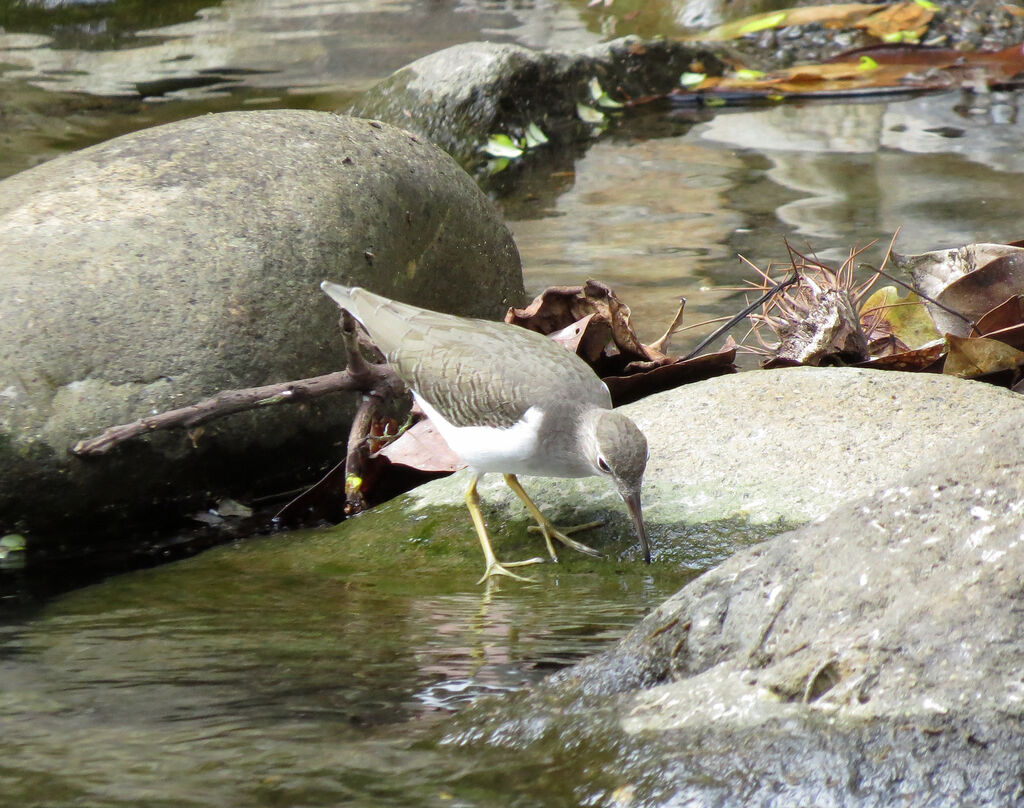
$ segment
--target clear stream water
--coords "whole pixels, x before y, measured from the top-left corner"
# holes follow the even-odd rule
[[[573,785],[543,774],[543,761],[477,760],[471,750],[437,746],[447,716],[474,697],[514,690],[611,643],[693,573],[672,568],[580,560],[538,572],[538,583],[490,590],[474,586],[480,560],[466,519],[456,535],[433,537],[402,524],[372,538],[353,528],[240,542],[165,567],[123,575],[42,603],[0,602],[0,806],[574,805]],[[698,112],[661,106],[625,114],[581,156],[565,165],[538,158],[496,193],[522,253],[529,291],[595,277],[609,283],[632,308],[641,337],[658,336],[685,295],[689,323],[734,312],[742,296],[718,290],[749,278],[739,253],[762,266],[785,259],[784,241],[833,262],[874,239],[886,244],[898,227],[903,252],[1021,237],[1024,142],[1018,95],[950,95]],[[357,92],[411,59],[456,42],[489,38],[541,47],[596,43],[610,28],[610,11],[574,3],[227,0],[223,2],[89,2],[73,5],[0,1],[0,177],[123,132],[211,111],[278,106],[336,110]],[[698,330],[676,340],[680,351],[698,339]]]

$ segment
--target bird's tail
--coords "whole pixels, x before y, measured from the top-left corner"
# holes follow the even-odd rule
[[[348,287],[325,280],[320,284],[320,288],[341,307],[351,311],[354,306],[352,294],[356,287]]]
[[[394,301],[359,287],[348,287],[323,280],[320,288],[341,307],[347,310],[362,324],[378,347],[386,355],[397,350],[415,327],[414,323],[418,316],[426,313],[421,309]]]

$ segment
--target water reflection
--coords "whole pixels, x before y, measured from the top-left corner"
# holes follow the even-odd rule
[[[318,534],[256,541],[217,549],[187,561],[122,577],[58,599],[33,618],[0,628],[0,773],[4,805],[126,802],[133,805],[274,803],[284,793],[299,805],[335,805],[341,798],[365,805],[404,803],[419,785],[436,797],[453,762],[413,744],[437,721],[472,698],[518,689],[553,670],[608,645],[680,584],[679,573],[652,576],[647,569],[605,574],[550,571],[542,584],[475,589],[473,570],[446,582],[442,577],[403,572],[401,564],[348,570],[345,537]]]
[[[92,37],[79,26],[79,36],[71,41],[54,30],[46,35],[25,30],[29,21],[9,13],[6,33],[0,32],[0,62],[14,66],[2,73],[6,78],[30,81],[34,86],[52,91],[170,99],[210,98],[230,90],[272,88],[290,93],[322,92],[339,87],[350,93],[373,83],[413,59],[456,43],[484,39],[518,42],[536,47],[585,45],[598,39],[587,33],[571,7],[552,1],[510,5],[452,0],[227,0],[202,9],[185,4],[177,21],[167,22],[157,3],[135,20],[118,18],[119,24],[132,31],[112,41],[105,35],[105,18],[100,17]]]
[[[719,144],[763,153],[772,163],[766,174],[773,182],[798,193],[801,198],[775,208],[777,217],[796,233],[815,242],[841,240],[865,242],[901,230],[900,247],[908,251],[928,250],[978,240],[1015,238],[1012,223],[1021,213],[1020,197],[1012,191],[1007,175],[1024,173],[1024,126],[1016,120],[1019,95],[1003,93],[980,98],[967,94],[953,93],[885,102],[780,107],[743,113],[741,125],[733,114],[721,116],[701,127],[698,135]]]
[[[630,304],[641,338],[656,339],[672,318],[680,295],[687,298],[687,323],[727,316],[742,307],[742,294],[720,290],[756,276],[739,258],[740,254],[762,267],[786,260],[786,242],[825,261],[841,262],[852,248],[879,242],[862,260],[877,265],[895,231],[900,231],[897,249],[904,252],[926,251],[970,242],[1019,239],[1024,203],[1014,189],[1024,168],[1024,125],[1018,122],[1019,93],[984,97],[950,94],[843,104],[788,104],[768,108],[724,111],[699,121],[681,117],[676,130],[667,132],[660,119],[685,113],[648,111],[631,117],[575,161],[574,171],[559,177],[563,190],[552,200],[526,208],[513,197],[508,206],[531,293],[553,283],[579,283],[588,276],[608,281]],[[680,335],[672,344],[683,352],[711,328]]]

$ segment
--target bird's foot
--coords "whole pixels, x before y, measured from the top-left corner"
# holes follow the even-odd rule
[[[518,580],[526,582],[533,582],[533,579],[519,575],[507,568],[544,563],[545,560],[539,557],[535,557],[527,560],[501,563],[495,560],[488,563],[483,576],[478,580],[477,585],[481,584],[495,576],[506,576]]]
[[[529,527],[527,531],[543,533],[550,554],[553,561],[557,562],[557,557],[554,550],[552,539],[556,539],[565,545],[581,553],[597,558],[602,558],[603,554],[588,545],[578,542],[570,538],[569,534],[600,526],[602,522],[596,521],[564,528],[557,528],[545,518],[538,525]]]

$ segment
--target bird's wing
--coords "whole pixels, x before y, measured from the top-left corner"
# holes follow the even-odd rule
[[[506,427],[515,424],[531,406],[564,405],[568,389],[572,389],[573,405],[611,407],[607,388],[583,360],[548,338],[518,326],[451,316],[399,303],[356,288],[350,290],[351,310],[407,384],[456,426],[479,425]]]

